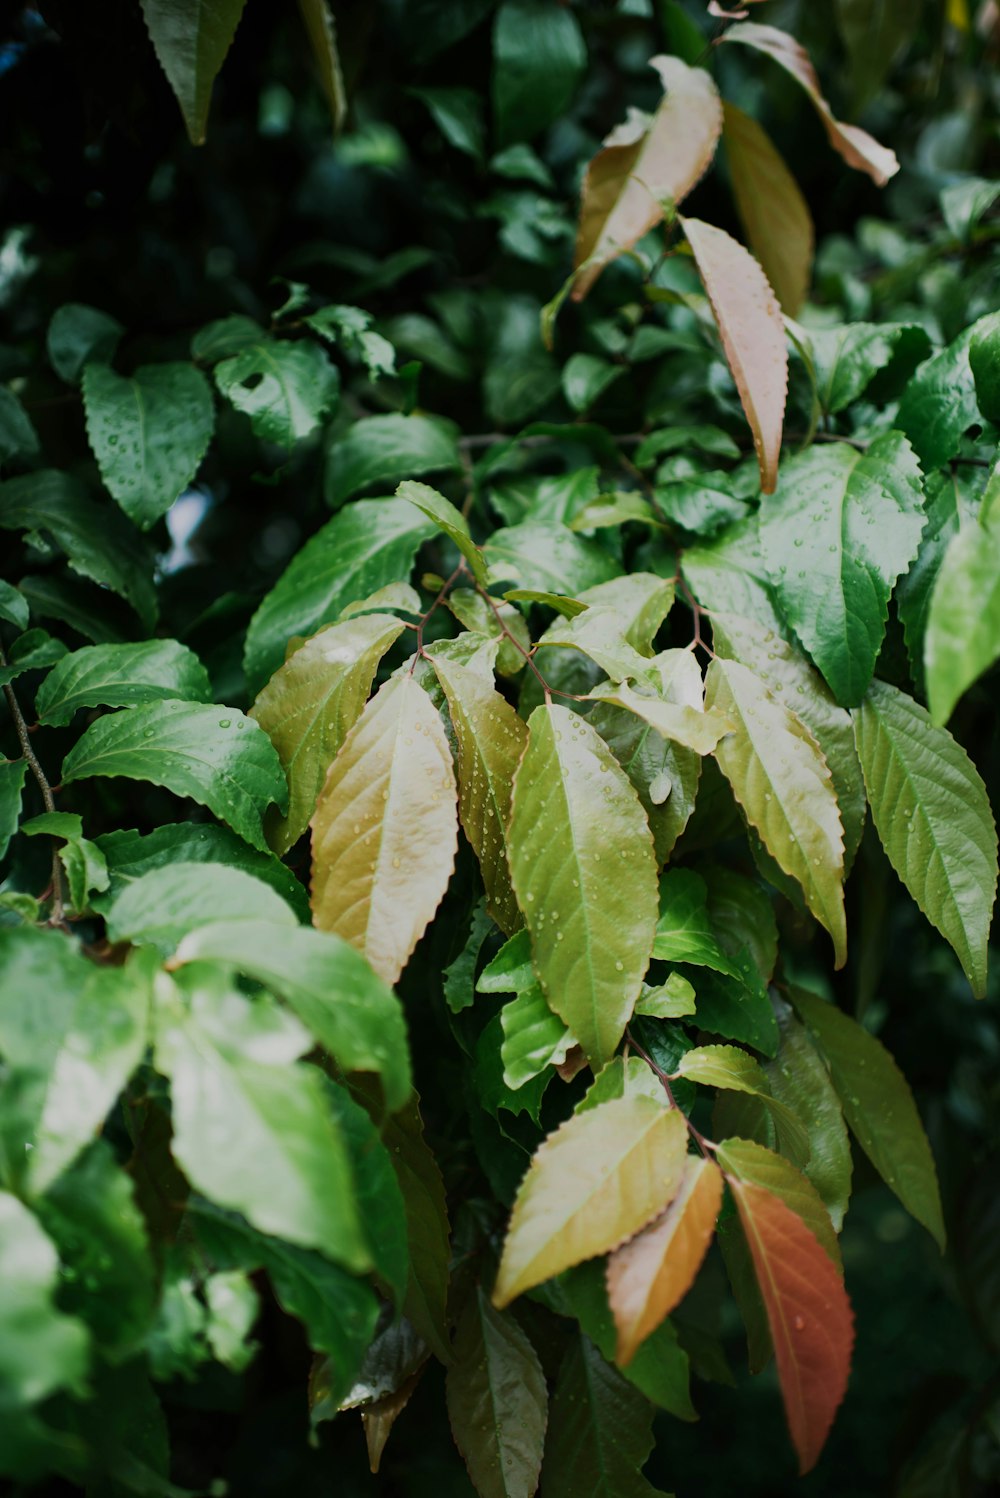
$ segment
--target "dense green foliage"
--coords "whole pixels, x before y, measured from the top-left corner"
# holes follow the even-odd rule
[[[1000,640],[1000,333],[994,5],[774,1],[764,16],[666,0],[561,4],[554,0],[120,1],[6,6],[0,69],[8,230],[0,248],[0,465],[0,1474],[23,1494],[448,1494],[506,1498],[794,1492],[834,1493],[985,1498],[998,1480],[997,983],[988,948],[997,880],[997,674]]]

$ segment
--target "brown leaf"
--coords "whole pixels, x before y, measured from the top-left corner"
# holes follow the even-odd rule
[[[395,1421],[408,1403],[420,1380],[426,1364],[422,1364],[399,1388],[363,1408],[361,1412],[371,1473],[376,1475],[379,1471],[381,1457]]]
[[[787,385],[787,352],[782,314],[773,291],[758,263],[739,243],[722,230],[696,219],[680,220],[712,308],[726,354],[754,439],[764,493],[772,493],[776,485]]]
[[[607,1267],[608,1298],[617,1330],[616,1360],[622,1367],[631,1361],[638,1348],[688,1292],[707,1251],[721,1205],[723,1186],[722,1174],[712,1160],[688,1156],[679,1191],[664,1213],[634,1238],[610,1255]]]
[[[830,1258],[799,1216],[769,1191],[729,1176],[728,1181],[737,1206],[768,1318],[790,1432],[803,1475],[815,1465],[847,1387],[853,1341],[853,1314],[842,1280]]]
[[[838,121],[821,91],[819,80],[808,53],[794,37],[776,27],[746,21],[729,29],[720,40],[724,42],[740,42],[769,56],[793,76],[809,95],[820,116],[832,146],[849,165],[868,174],[878,186],[882,186],[900,169],[896,155],[859,127]]]
[[[662,81],[666,94],[649,124],[642,116],[633,115],[607,137],[603,149],[590,163],[584,180],[575,260],[576,274],[572,295],[575,301],[583,300],[605,266],[630,247],[664,217],[664,204],[678,204],[703,175],[713,158],[722,126],[722,107],[715,85],[706,70],[688,66],[679,57],[659,56],[651,60]]]
[[[724,105],[724,139],[738,212],[752,250],[760,262],[785,314],[795,316],[804,301],[810,281],[814,243],[814,229],[809,209],[794,178],[761,124],[727,101]]]
[[[311,824],[313,832],[312,910],[315,926],[336,933],[364,953],[374,970],[389,984],[395,983],[442,898],[452,871],[457,845],[456,789],[449,748],[439,716],[427,694],[406,672],[386,682],[351,729],[331,767]]]

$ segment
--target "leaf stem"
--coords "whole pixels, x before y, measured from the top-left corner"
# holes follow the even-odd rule
[[[714,1142],[706,1138],[695,1126],[679,1107],[673,1093],[670,1076],[659,1066],[635,1038],[630,1028],[626,1028],[625,1035],[627,1045],[632,1049],[646,1062],[665,1090],[670,1107],[678,1109],[684,1119],[689,1132],[703,1155],[707,1158],[717,1147]]]
[[[31,744],[28,726],[11,683],[6,683],[3,688],[9,711],[13,720],[24,758],[31,770],[39,787],[46,812],[52,814],[56,809],[52,788]],[[52,907],[50,922],[56,925],[64,925],[64,898],[63,871],[58,855],[59,841],[53,838],[52,865]],[[4,652],[0,647],[0,666],[6,666],[8,661]]]

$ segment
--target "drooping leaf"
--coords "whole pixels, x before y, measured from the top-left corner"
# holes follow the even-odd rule
[[[986,988],[987,944],[997,885],[997,834],[987,792],[973,762],[945,728],[935,725],[925,710],[898,688],[875,680],[854,716],[856,739],[875,826],[889,860],[921,910],[954,949],[976,995],[982,997]]]
[[[789,1428],[803,1474],[814,1467],[847,1387],[853,1341],[853,1316],[840,1275],[804,1222],[779,1198],[766,1189],[729,1177],[768,1317]]]
[[[371,1287],[320,1254],[261,1233],[242,1218],[200,1197],[193,1197],[187,1206],[196,1237],[210,1262],[220,1269],[266,1270],[280,1306],[304,1324],[311,1348],[330,1358],[332,1393],[346,1394],[358,1372],[365,1351],[373,1337],[380,1309]]]
[[[223,1207],[242,1212],[257,1229],[303,1247],[318,1249],[347,1269],[361,1273],[372,1264],[356,1205],[346,1147],[326,1101],[320,1072],[295,1061],[311,1044],[307,1033],[271,1000],[247,1001],[232,988],[225,972],[202,962],[161,983],[157,996],[156,1064],[171,1080],[174,1155],[193,1187]]]
[[[338,509],[357,492],[377,486],[394,487],[400,480],[437,471],[460,471],[461,461],[452,424],[440,419],[422,415],[405,416],[394,413],[366,418],[353,424],[343,437],[333,439],[328,450],[324,492],[330,508]],[[414,521],[413,508],[402,501],[400,507]]]
[[[542,1498],[577,1498],[584,1493],[590,1498],[657,1498],[658,1493],[640,1473],[653,1445],[652,1410],[647,1400],[615,1369],[605,1361],[585,1335],[573,1342],[563,1361],[552,1400],[543,1468]]]
[[[760,546],[758,518],[756,514],[728,527],[715,540],[700,543],[685,550],[682,559],[684,577],[699,603],[713,612],[718,610],[751,619],[780,636],[782,628]]]
[[[322,348],[313,341],[289,342],[261,336],[257,342],[215,365],[213,373],[218,390],[235,408],[248,416],[255,434],[265,440],[289,447],[314,432],[336,403],[339,387],[339,373]]]
[[[959,698],[1000,656],[1000,516],[985,525],[966,524],[952,536],[935,579],[927,613],[924,653],[927,696],[932,721],[940,726],[947,722]]]
[[[802,1167],[825,1204],[837,1231],[841,1230],[850,1197],[853,1165],[841,1102],[811,1038],[789,1011],[779,1014],[781,1040],[777,1055],[764,1066],[774,1097],[798,1115],[807,1133],[809,1146],[808,1157]]]
[[[261,816],[272,801],[283,809],[287,806],[287,788],[277,754],[261,727],[235,709],[169,700],[131,708],[99,718],[87,729],[63,761],[62,776],[64,783],[96,776],[120,776],[154,783],[206,806],[257,849],[266,848]]]
[[[472,540],[465,516],[440,493],[428,485],[408,480],[398,486],[395,496],[412,504],[438,527],[451,540],[467,563],[475,581],[484,588],[487,581],[487,567],[480,550]]]
[[[56,309],[51,318],[46,337],[46,348],[52,368],[65,381],[72,384],[78,383],[85,365],[91,362],[108,363],[113,357],[124,329],[116,319],[98,309],[79,303],[66,303]]]
[[[830,1216],[821,1198],[807,1177],[792,1163],[783,1156],[752,1141],[732,1137],[723,1141],[717,1148],[716,1158],[728,1179],[737,1178],[745,1184],[761,1188],[778,1197],[803,1221],[838,1271],[843,1273],[839,1244]]]
[[[15,1411],[36,1402],[58,1389],[67,1388],[83,1396],[88,1360],[88,1337],[83,1323],[55,1308],[54,1296],[58,1283],[58,1260],[54,1246],[28,1208],[7,1191],[0,1191],[0,1380],[6,1408]]]
[[[850,1128],[882,1177],[916,1219],[926,1227],[944,1251],[945,1233],[934,1159],[907,1082],[884,1045],[851,1018],[804,989],[796,988],[792,995],[796,1007],[827,1064]]]
[[[212,87],[235,35],[246,0],[142,0],[142,10],[157,57],[177,100],[193,145],[203,145],[208,124],[208,110],[212,100]]]
[[[266,826],[269,842],[278,854],[286,853],[307,828],[330,765],[367,700],[380,659],[403,631],[403,622],[388,615],[374,613],[348,619],[320,631],[291,655],[259,694],[249,714],[265,730],[278,753],[289,785],[289,804],[286,816],[270,813]]]
[[[453,1434],[480,1498],[531,1498],[537,1488],[547,1421],[548,1393],[544,1374],[531,1342],[511,1314],[496,1311],[478,1285],[469,1297],[458,1323],[454,1346],[454,1361],[448,1371],[446,1389],[448,1413]]]
[[[545,1140],[537,1150],[516,1198],[493,1295],[494,1304],[501,1308],[527,1290],[567,1268],[614,1247],[646,1225],[672,1197],[684,1168],[688,1132],[682,1114],[642,1095],[615,1099],[571,1118]]]
[[[850,867],[858,848],[865,823],[867,803],[850,713],[838,704],[826,683],[797,647],[783,639],[775,628],[721,611],[712,611],[713,647],[717,654],[751,668],[777,700],[792,711],[813,734],[827,761],[844,829],[845,869]]]
[[[215,410],[206,377],[191,364],[146,364],[126,380],[104,364],[88,364],[83,372],[83,399],[87,417],[87,434],[106,488],[141,530],[146,530],[165,513],[193,479],[209,446],[215,426]]]
[[[626,710],[597,702],[587,719],[605,741],[635,787],[652,831],[658,865],[664,864],[693,811],[701,772],[701,757],[663,737],[642,720]]]
[[[188,933],[205,924],[235,919],[293,927],[298,923],[294,912],[269,884],[243,870],[209,862],[173,861],[130,882],[105,909],[109,941],[154,945],[163,955],[170,955]]]
[[[347,110],[347,95],[341,65],[333,14],[327,0],[299,0],[299,7],[310,43],[322,87],[328,101],[333,122],[334,134],[338,134],[343,125]]]
[[[508,845],[512,883],[532,941],[533,961],[548,1004],[567,1024],[592,1061],[602,1062],[612,1055],[634,1006],[649,960],[656,918],[655,864],[651,836],[636,793],[599,735],[579,716],[562,707],[546,705],[535,710],[529,722],[529,742],[515,779]]]
[[[389,983],[395,983],[440,902],[452,871],[457,843],[456,790],[450,752],[441,722],[427,694],[408,673],[386,682],[350,731],[332,765],[312,820],[313,842],[312,906],[315,924],[344,938],[365,954],[375,971]]]
[[[65,554],[73,571],[115,592],[133,607],[147,629],[152,629],[157,617],[157,603],[152,581],[152,552],[129,521],[112,506],[102,506],[91,500],[71,475],[54,470],[43,470],[0,483],[0,529],[48,533]]]
[[[58,726],[67,725],[79,707],[107,706],[118,707],[175,699],[206,703],[212,696],[207,673],[195,653],[173,640],[152,640],[138,644],[88,646],[63,657],[43,682],[35,698],[38,721]]]
[[[719,708],[737,727],[719,743],[715,756],[747,817],[780,867],[800,884],[810,911],[832,936],[838,968],[846,961],[846,929],[843,900],[843,832],[828,766],[815,740],[798,718],[774,698],[750,670],[736,663],[716,659],[710,666],[707,680],[706,705]]]
[[[921,472],[908,442],[897,432],[876,438],[863,453],[845,443],[817,445],[786,464],[778,490],[762,502],[760,533],[762,550],[784,614],[843,706],[857,706],[871,678],[884,634],[889,598],[897,579],[915,557],[924,523]]]
[[[499,146],[530,139],[568,110],[581,80],[588,59],[578,20],[572,12],[547,0],[505,0],[497,12],[494,26],[492,96],[497,139]]]
[[[334,621],[348,605],[366,598],[379,589],[408,576],[418,546],[433,534],[433,528],[411,505],[396,499],[357,501],[332,519],[297,553],[275,586],[265,597],[248,627],[244,663],[250,685],[257,689],[283,662],[287,643],[293,635],[311,635],[323,625]]]
[[[725,352],[753,436],[764,494],[770,494],[776,486],[787,385],[787,355],[781,310],[763,271],[750,254],[724,231],[702,221],[684,218],[681,223],[707,294]]]
[[[371,1072],[380,1074],[388,1108],[395,1110],[403,1105],[411,1092],[409,1055],[402,1009],[396,996],[379,980],[363,957],[335,936],[292,924],[259,921],[246,912],[242,920],[219,920],[189,931],[174,954],[177,965],[209,958],[226,963],[262,983],[285,999],[320,1045],[330,1052],[344,1072]]]
[[[814,229],[809,209],[792,174],[760,123],[726,100],[724,107],[723,137],[736,204],[750,244],[785,313],[796,316],[808,290],[812,269]]]
[[[899,164],[893,152],[880,144],[860,127],[836,120],[823,94],[809,54],[791,35],[772,26],[742,21],[727,29],[721,40],[727,42],[738,42],[751,47],[770,57],[786,70],[805,90],[817,110],[831,145],[849,165],[869,175],[878,186],[882,186],[899,170]]]
[[[722,1202],[723,1182],[721,1172],[711,1159],[688,1156],[679,1189],[664,1213],[609,1257],[607,1269],[608,1298],[614,1315],[617,1335],[616,1360],[623,1365],[630,1363],[639,1347],[688,1292],[707,1251]]]
[[[17,829],[20,817],[22,792],[28,767],[26,759],[0,761],[0,860],[5,856],[10,839]]]
[[[808,1162],[810,1151],[809,1136],[795,1111],[773,1096],[767,1073],[757,1061],[738,1047],[725,1045],[701,1045],[687,1052],[678,1061],[677,1074],[687,1079],[725,1091],[731,1091],[756,1097],[772,1118],[785,1155],[802,1167]]]
[[[507,846],[513,779],[528,737],[525,725],[506,700],[474,671],[436,655],[433,666],[445,693],[458,748],[459,809],[463,828],[478,857],[487,895],[488,909],[505,932],[510,934],[522,923],[510,882]]]
[[[600,153],[589,164],[583,186],[580,222],[574,261],[573,300],[582,300],[607,264],[630,247],[686,196],[711,163],[722,127],[722,105],[711,77],[703,68],[690,67],[677,56],[658,56],[651,60],[664,88],[664,97],[651,120],[637,112],[608,136]]]

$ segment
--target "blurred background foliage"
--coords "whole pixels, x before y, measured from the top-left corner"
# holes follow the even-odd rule
[[[365,411],[425,409],[451,418],[469,438],[541,419],[570,421],[560,366],[574,350],[621,358],[631,332],[627,308],[638,271],[626,258],[607,272],[583,309],[565,308],[553,356],[539,342],[539,313],[569,271],[581,171],[630,102],[654,106],[660,92],[648,58],[666,49],[696,61],[721,23],[697,0],[583,0],[572,5],[588,57],[568,95],[505,100],[497,67],[493,0],[336,0],[334,10],[350,115],[337,138],[297,9],[250,0],[213,94],[206,145],[193,147],[149,41],[138,0],[4,0],[0,7],[0,310],[0,379],[14,380],[53,467],[85,462],[82,405],[45,371],[41,355],[52,310],[71,300],[101,308],[123,324],[123,364],[184,357],[197,328],[231,312],[268,322],[300,281],[325,300],[364,306],[397,350],[398,375],[372,384],[359,367],[344,372],[343,420]],[[679,1493],[923,1498],[990,1494],[1000,1480],[1000,1152],[1000,1031],[996,964],[989,1000],[975,1004],[953,958],[922,923],[872,844],[849,894],[860,939],[840,990],[891,1049],[914,1088],[940,1167],[952,1242],[947,1260],[856,1159],[856,1198],[842,1238],[847,1277],[859,1324],[851,1389],[820,1467],[800,1484],[791,1475],[774,1372],[750,1382],[736,1309],[723,1326],[735,1386],[699,1386],[696,1426],[661,1418],[649,1479]],[[792,31],[809,49],[834,109],[894,148],[903,168],[883,192],[833,154],[801,89],[741,47],[719,49],[712,62],[724,94],[764,123],[799,181],[817,227],[816,279],[803,320],[917,320],[944,342],[997,303],[998,265],[988,207],[974,235],[960,206],[998,174],[1000,15],[993,0],[774,0],[759,18]],[[350,1417],[324,1426],[312,1447],[301,1390],[310,1357],[295,1325],[269,1308],[258,1334],[267,1351],[242,1377],[217,1368],[166,1389],[179,1484],[203,1489],[223,1470],[234,1495],[471,1494],[445,1424],[440,1368],[428,1374],[391,1436],[379,1478],[370,1478],[360,1426]],[[152,532],[166,569],[163,629],[189,641],[209,664],[219,700],[247,700],[239,666],[242,632],[257,600],[325,515],[316,440],[287,453],[252,438],[246,417],[228,409],[195,493]],[[630,361],[596,406],[612,433],[733,404],[728,378],[677,339],[673,351]],[[1000,763],[989,683],[968,695],[954,724],[1000,804]],[[689,213],[740,233],[724,173],[713,173],[690,197]],[[446,1159],[450,1099],[426,1096],[431,1132]]]

